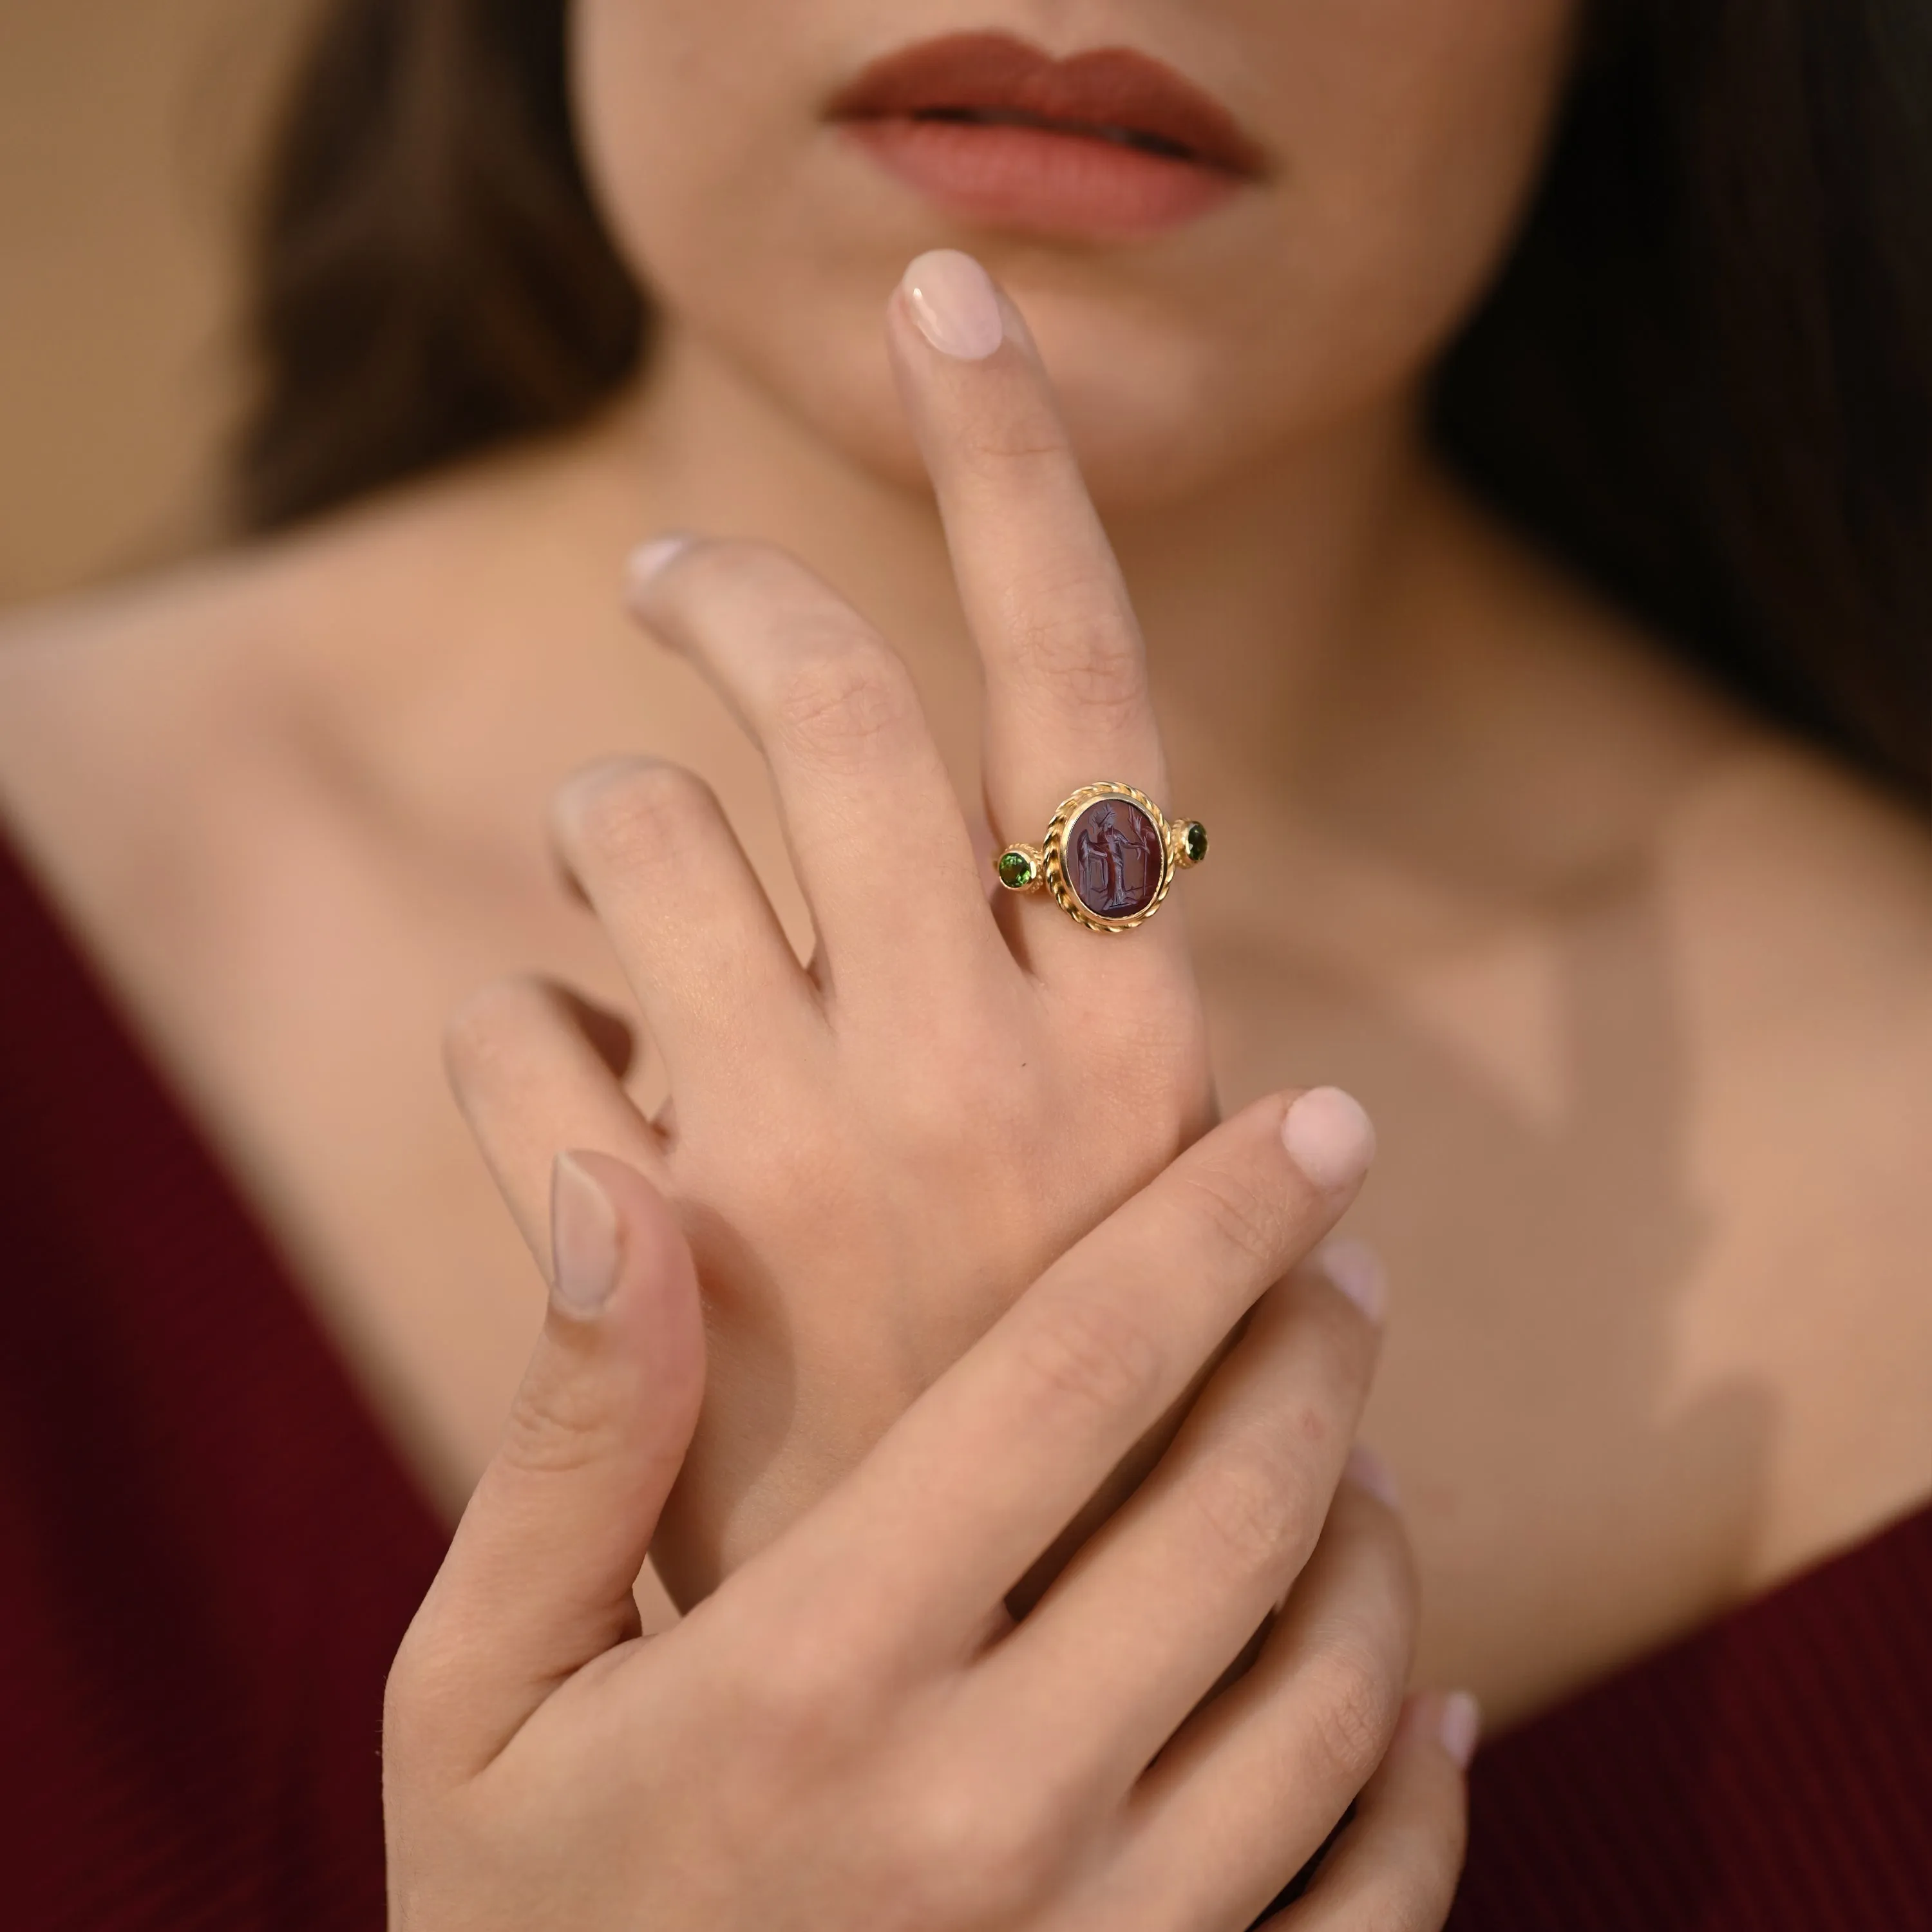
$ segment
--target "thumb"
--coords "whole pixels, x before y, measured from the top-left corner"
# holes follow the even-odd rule
[[[454,1750],[476,1768],[489,1761],[560,1682],[638,1631],[632,1589],[694,1429],[704,1382],[704,1342],[694,1264],[668,1205],[641,1174],[608,1154],[569,1152],[556,1157],[552,1180],[553,1284],[547,1318],[495,1456],[483,1474],[392,1677],[392,1707],[400,1701],[395,1676],[427,1686],[442,1750]]]

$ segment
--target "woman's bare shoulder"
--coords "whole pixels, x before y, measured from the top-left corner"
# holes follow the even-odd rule
[[[291,560],[244,549],[188,560],[144,578],[95,588],[9,614],[0,624],[0,794],[17,836],[57,828],[62,844],[91,842],[94,832],[118,820],[132,830],[144,821],[158,783],[178,798],[224,742],[242,740],[250,712],[260,715],[284,628],[278,617],[298,604]],[[199,755],[184,763],[180,753],[190,746]]]
[[[236,861],[279,816],[304,759],[305,690],[314,677],[302,644],[310,626],[356,602],[359,543],[333,536],[238,548],[187,560],[146,577],[88,590],[10,614],[0,625],[0,808],[8,838],[93,949],[122,967],[153,946],[189,957],[195,921],[226,902],[227,885],[246,869]],[[340,552],[341,568],[320,569],[324,551]]]
[[[0,796],[14,814],[106,778],[123,801],[157,786],[172,796],[232,775],[238,762],[283,758],[357,729],[400,680],[432,680],[446,668],[438,653],[545,611],[568,622],[587,582],[608,604],[629,525],[613,514],[601,470],[574,450],[517,452],[399,489],[285,535],[238,544],[142,579],[98,588],[0,618]]]
[[[238,542],[139,578],[87,587],[52,601],[13,610],[0,620],[0,743],[10,755],[30,757],[50,730],[151,739],[187,708],[263,688],[298,662],[302,639],[346,618],[368,618],[398,536],[424,519],[406,501],[374,515],[352,514],[279,539]]]

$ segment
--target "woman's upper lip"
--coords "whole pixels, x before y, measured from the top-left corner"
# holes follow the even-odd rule
[[[872,62],[827,104],[828,118],[845,121],[920,117],[1012,121],[1126,142],[1252,180],[1265,172],[1264,153],[1220,101],[1158,60],[1126,47],[1100,47],[1060,59],[1005,34],[976,33],[951,35],[917,44]]]

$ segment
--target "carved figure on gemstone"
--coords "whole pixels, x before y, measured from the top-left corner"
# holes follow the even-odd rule
[[[1082,815],[1074,828],[1070,852],[1072,883],[1083,905],[1103,918],[1122,918],[1144,910],[1160,891],[1166,858],[1159,831],[1148,815],[1126,800],[1110,800],[1097,802]]]

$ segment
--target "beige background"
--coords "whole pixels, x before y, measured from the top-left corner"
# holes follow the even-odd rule
[[[266,115],[312,0],[0,0],[0,602],[13,603],[146,566],[214,538],[214,470],[238,388],[232,325],[240,199]]]

